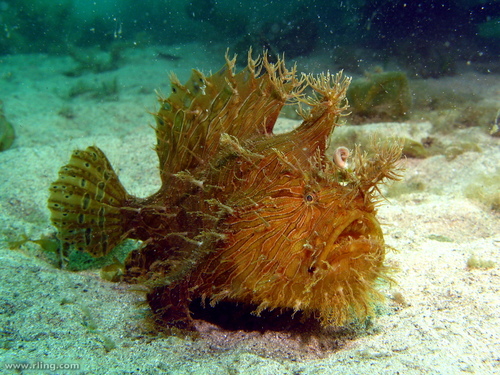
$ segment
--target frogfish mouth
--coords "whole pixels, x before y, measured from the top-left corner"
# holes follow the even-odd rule
[[[224,300],[253,306],[255,314],[274,309],[290,309],[315,317],[325,326],[340,325],[369,316],[381,295],[377,288],[379,280],[387,279],[386,248],[375,210],[380,200],[379,186],[386,181],[398,179],[401,147],[394,143],[375,142],[371,154],[355,148],[346,165],[347,150],[344,146],[338,156],[328,145],[336,143],[331,134],[347,110],[346,93],[350,80],[341,74],[298,75],[295,67],[287,69],[283,60],[271,63],[265,55],[254,60],[249,52],[247,67],[238,73],[235,69],[235,58],[226,57],[226,65],[214,75],[206,76],[195,69],[186,84],[181,84],[175,76],[171,77],[172,92],[168,98],[159,97],[160,108],[155,117],[161,188],[150,197],[136,197],[127,193],[103,152],[96,146],[74,151],[68,164],[60,169],[58,179],[50,187],[49,209],[61,243],[97,257],[106,255],[125,239],[142,240],[141,246],[130,253],[125,262],[125,281],[145,284],[148,288],[148,301],[157,319],[169,325],[185,328],[194,327],[189,304],[195,299],[214,305]],[[303,121],[298,127],[286,133],[274,134],[273,129],[282,107],[287,104],[295,104]]]

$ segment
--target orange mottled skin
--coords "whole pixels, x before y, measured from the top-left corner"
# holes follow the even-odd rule
[[[208,77],[195,70],[185,86],[172,77],[172,94],[167,98],[160,98],[161,107],[156,116],[157,153],[159,158],[162,186],[158,192],[147,198],[138,198],[127,194],[103,153],[96,147],[74,152],[69,164],[60,169],[59,180],[52,185],[49,207],[61,241],[98,257],[106,254],[125,238],[142,239],[143,245],[129,255],[126,264],[126,280],[144,283],[150,287],[148,300],[157,317],[167,324],[185,328],[192,328],[190,302],[197,297],[212,304],[225,300],[253,305],[256,315],[266,309],[291,309],[315,316],[325,325],[340,325],[357,318],[363,319],[372,313],[373,304],[380,296],[375,287],[377,280],[386,277],[385,248],[382,231],[376,217],[378,185],[386,179],[398,179],[397,163],[402,151],[395,145],[377,145],[372,158],[356,149],[350,170],[337,165],[326,155],[329,138],[346,106],[345,96],[349,81],[340,75],[297,76],[295,69],[287,70],[282,59],[272,65],[267,59],[249,60],[247,68],[236,74],[234,70],[235,61],[226,57],[226,65],[220,72]],[[289,102],[301,104],[302,125],[288,133],[275,135],[272,131],[282,106]],[[307,88],[315,93],[311,98],[303,94]]]

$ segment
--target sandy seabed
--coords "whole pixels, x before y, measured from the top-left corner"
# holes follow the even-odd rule
[[[500,140],[477,128],[462,129],[446,136],[434,134],[432,124],[425,122],[365,125],[359,131],[378,130],[395,136],[438,137],[446,144],[465,139],[480,146],[473,152],[464,152],[453,158],[438,155],[422,159],[406,159],[405,181],[387,190],[388,200],[379,210],[388,246],[398,250],[388,253],[388,263],[400,269],[395,275],[397,285],[383,291],[388,295],[387,304],[365,332],[331,338],[332,348],[325,348],[315,340],[302,340],[282,332],[251,333],[237,332],[222,333],[214,327],[205,328],[199,338],[154,335],[144,323],[149,309],[142,303],[144,295],[121,283],[101,281],[98,271],[71,272],[55,268],[42,257],[37,244],[27,243],[17,249],[9,249],[9,242],[26,236],[34,240],[54,232],[46,205],[49,186],[73,149],[96,145],[103,149],[130,193],[145,197],[160,186],[154,146],[153,118],[147,113],[157,109],[154,90],[168,91],[168,72],[175,71],[184,81],[193,67],[206,72],[222,64],[224,50],[205,52],[198,45],[126,51],[124,65],[119,70],[73,78],[62,74],[76,65],[69,57],[52,57],[41,55],[0,57],[0,98],[4,103],[6,116],[15,126],[17,138],[13,148],[0,153],[0,373],[111,374],[248,374],[256,375],[313,374],[500,374],[500,213],[486,198],[498,192],[500,186],[483,186],[500,174]],[[84,84],[97,87],[116,80],[119,92],[102,98],[90,91],[75,96],[75,88]],[[488,96],[500,105],[500,78],[489,77]],[[471,256],[495,263],[491,268],[468,268],[467,263]],[[156,58],[159,51],[182,56],[181,60],[169,61]],[[484,78],[473,74],[463,78],[470,86]],[[31,370],[8,370],[12,364],[32,366]],[[294,122],[284,120],[278,125],[283,129],[293,126]],[[75,363],[80,369],[65,369]]]

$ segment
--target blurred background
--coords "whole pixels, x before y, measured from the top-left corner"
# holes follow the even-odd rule
[[[309,0],[240,1],[228,0],[98,0],[2,0],[0,4],[0,54],[36,53],[65,54],[76,49],[93,48],[108,50],[118,43],[122,46],[139,48],[154,45],[170,45],[197,42],[207,46],[223,44],[243,56],[251,45],[256,52],[266,48],[273,54],[284,53],[288,60],[313,55],[353,72],[362,72],[368,66],[375,64],[403,69],[412,77],[439,77],[455,74],[460,63],[472,64],[479,70],[500,70],[498,60],[500,53],[500,2],[495,0],[370,0],[347,0],[341,1]]]

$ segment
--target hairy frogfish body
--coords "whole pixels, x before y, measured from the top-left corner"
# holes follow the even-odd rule
[[[149,286],[148,301],[157,318],[172,326],[193,328],[190,302],[199,299],[212,305],[224,300],[253,306],[256,315],[265,310],[290,309],[315,317],[325,326],[344,324],[354,319],[364,319],[372,313],[374,304],[381,296],[376,287],[378,280],[387,278],[386,253],[382,231],[376,216],[380,184],[389,179],[398,179],[398,165],[402,150],[396,145],[382,145],[370,156],[357,150],[349,161],[349,167],[328,157],[326,152],[331,134],[347,106],[345,96],[350,80],[341,74],[297,75],[296,69],[287,69],[282,58],[272,64],[266,57],[253,59],[249,53],[247,68],[235,73],[235,60],[226,56],[226,64],[220,71],[208,77],[195,70],[184,86],[172,75],[172,94],[159,100],[161,107],[155,117],[161,188],[149,198],[138,198],[127,193],[103,152],[95,146],[73,152],[68,165],[61,167],[58,180],[51,185],[49,203],[52,222],[58,230],[58,237],[63,244],[100,258],[126,238],[142,240],[142,246],[128,255],[125,268],[125,280],[144,283]],[[298,104],[303,121],[296,129],[284,134],[273,134],[273,129],[281,109],[287,103]],[[347,156],[345,147],[339,155],[343,162]]]

